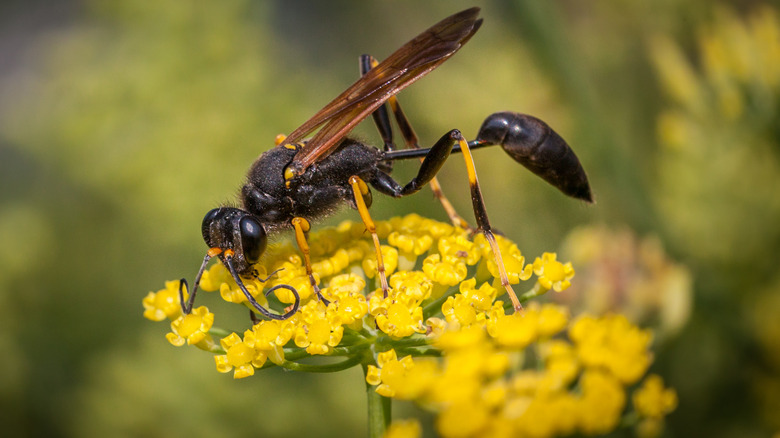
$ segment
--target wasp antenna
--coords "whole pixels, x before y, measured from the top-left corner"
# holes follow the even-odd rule
[[[295,298],[295,302],[293,308],[290,312],[280,315],[272,313],[260,305],[256,300],[249,292],[237,272],[234,265],[232,256],[224,256],[224,263],[228,269],[237,284],[242,291],[249,302],[258,312],[271,319],[282,320],[288,319],[290,317],[297,311],[300,303],[300,298],[296,290],[292,286],[286,285],[280,285],[269,290],[269,292],[274,290],[281,286],[283,286],[289,290],[293,291]]]

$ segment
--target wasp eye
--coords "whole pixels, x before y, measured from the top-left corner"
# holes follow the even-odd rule
[[[259,222],[254,218],[250,216],[246,216],[240,219],[239,226],[243,254],[248,263],[253,263],[257,262],[264,251],[267,243],[266,235],[265,231]]]

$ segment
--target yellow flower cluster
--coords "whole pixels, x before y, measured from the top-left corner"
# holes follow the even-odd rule
[[[655,237],[641,238],[628,228],[614,229],[603,226],[583,226],[571,231],[565,240],[561,251],[577,266],[578,278],[568,294],[556,294],[555,301],[574,309],[579,309],[599,315],[610,313],[620,313],[626,315],[633,323],[642,325],[653,324],[657,335],[663,338],[676,334],[687,323],[692,307],[692,275],[686,267],[673,261],[665,251],[659,239]]]
[[[214,316],[204,305],[183,316],[179,300],[179,282],[167,282],[165,288],[144,298],[144,316],[155,321],[172,320],[168,341],[175,345],[191,344],[215,353],[217,370],[241,378],[252,376],[257,369],[275,365],[302,371],[336,371],[363,363],[367,381],[381,396],[418,402],[438,413],[437,428],[442,437],[527,436],[541,437],[577,433],[595,434],[613,430],[626,412],[626,387],[637,382],[646,371],[652,359],[649,348],[652,337],[620,316],[597,318],[583,316],[571,322],[568,310],[561,305],[531,303],[523,312],[506,313],[513,306],[499,299],[504,292],[490,246],[481,235],[472,238],[468,231],[414,215],[377,223],[389,286],[387,297],[378,286],[374,249],[362,224],[349,222],[309,235],[314,275],[327,304],[315,295],[296,247],[288,242],[272,246],[255,268],[257,277],[245,279],[247,289],[265,307],[294,302],[288,289],[277,289],[274,299],[266,299],[263,291],[280,284],[294,286],[302,297],[299,309],[290,319],[269,321],[246,318],[251,327],[241,334],[213,328]],[[516,284],[537,277],[519,297],[522,302],[552,290],[565,291],[575,273],[570,263],[559,262],[555,253],[546,253],[529,264],[514,243],[496,236],[510,281]],[[200,283],[204,291],[218,291],[225,302],[246,304],[246,299],[221,263],[215,263],[204,274]],[[659,408],[657,385],[635,395],[636,408],[658,423],[670,409],[669,402]],[[387,429],[389,436],[417,436],[421,431],[418,423],[404,422]],[[314,365],[297,360],[322,355],[347,358],[342,362]]]
[[[343,342],[345,327],[353,335],[362,332],[370,337],[382,333],[396,339],[425,334],[443,326],[443,319],[424,319],[424,304],[446,297],[443,307],[432,309],[432,314],[442,312],[446,320],[464,325],[486,320],[489,314],[503,313],[503,301],[494,302],[504,288],[496,288],[500,283],[495,261],[489,245],[481,235],[472,240],[467,230],[412,214],[376,223],[379,237],[388,243],[381,247],[390,288],[387,298],[377,289],[367,294],[367,281],[376,277],[376,261],[372,245],[362,223],[346,222],[337,227],[310,234],[313,275],[320,284],[322,294],[329,302],[328,306],[316,298],[297,248],[292,243],[284,242],[270,249],[261,262],[254,266],[256,277],[244,279],[245,287],[261,305],[269,306],[263,290],[282,284],[292,286],[299,292],[302,302],[299,311],[284,323],[289,337],[281,336],[274,340],[275,364],[284,364],[284,346],[290,342],[310,355],[332,354],[335,347],[351,345]],[[254,338],[261,322],[245,332],[243,338],[238,333],[230,333],[218,345],[207,336],[215,317],[206,307],[199,307],[189,315],[182,315],[178,296],[179,282],[168,282],[165,289],[149,294],[143,301],[145,317],[155,321],[172,319],[169,341],[175,345],[193,344],[214,352],[226,353],[217,357],[217,369],[222,372],[233,370],[236,378],[252,375],[247,366],[263,367],[268,345]],[[497,235],[511,283],[528,280],[535,272],[538,279],[527,297],[539,295],[552,288],[558,291],[566,289],[574,272],[570,265],[558,262],[554,254],[546,253],[527,266],[518,246]],[[200,286],[203,291],[218,291],[225,302],[248,305],[246,298],[222,264],[214,263],[202,276]],[[276,299],[282,303],[294,303],[294,297],[288,289],[275,290]],[[450,289],[458,284],[458,293]]]
[[[634,407],[636,412],[642,419],[638,426],[639,436],[648,437],[656,436],[660,433],[664,416],[671,412],[676,408],[678,400],[676,392],[672,389],[664,387],[663,381],[661,377],[657,375],[649,375],[645,380],[640,388],[634,392],[632,399]]]
[[[237,333],[232,333],[220,341],[225,354],[215,356],[217,371],[226,373],[234,369],[234,378],[241,378],[253,375],[255,368],[261,368],[268,359],[278,365],[284,362],[284,352],[282,348],[292,337],[296,326],[288,321],[261,321],[250,330],[245,331],[243,339]]]
[[[626,411],[627,389],[644,375],[652,357],[649,351],[651,335],[631,324],[622,316],[593,317],[583,316],[570,322],[565,308],[551,304],[540,306],[534,302],[523,315],[504,315],[500,310],[490,314],[486,321],[466,327],[451,326],[436,338],[434,345],[444,353],[442,359],[404,357],[399,359],[393,349],[378,355],[377,366],[369,366],[366,381],[377,386],[376,391],[384,396],[415,401],[438,412],[437,429],[442,437],[510,437],[519,436],[546,437],[574,434],[602,434],[615,429]],[[657,376],[651,376],[633,396],[635,410],[639,416],[659,423],[676,405],[676,396],[673,390],[665,389]],[[567,337],[560,336],[568,326]]]

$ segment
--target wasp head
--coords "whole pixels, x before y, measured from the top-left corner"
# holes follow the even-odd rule
[[[241,209],[229,207],[221,207],[210,210],[205,216],[202,223],[202,232],[205,243],[211,248],[220,248],[220,257],[224,261],[224,253],[229,250],[233,253],[232,262],[237,272],[241,274],[248,273],[254,263],[258,262],[267,247],[267,240],[266,231],[257,217]]]

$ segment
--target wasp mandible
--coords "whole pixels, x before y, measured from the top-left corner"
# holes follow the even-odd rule
[[[511,112],[501,112],[490,115],[483,123],[475,140],[468,142],[457,128],[447,132],[431,148],[419,148],[417,137],[397,101],[396,94],[443,63],[459,50],[480,29],[479,8],[474,7],[445,18],[407,43],[381,62],[366,54],[360,57],[361,78],[285,138],[278,139],[276,147],[260,155],[249,170],[246,182],[240,192],[241,208],[223,206],[210,210],[202,221],[202,235],[209,249],[198,272],[189,300],[185,303],[182,289],[187,285],[183,279],[180,291],[181,306],[185,315],[191,312],[200,279],[210,258],[218,257],[228,270],[254,309],[268,318],[287,319],[299,308],[300,298],[293,286],[281,284],[265,293],[284,287],[294,294],[295,302],[285,314],[276,314],[259,305],[246,288],[241,277],[250,275],[266,248],[268,234],[293,228],[313,291],[324,301],[313,274],[306,236],[312,222],[332,212],[345,203],[358,211],[374,242],[377,260],[377,272],[383,292],[387,296],[388,286],[375,225],[369,213],[372,197],[370,188],[396,198],[413,194],[429,183],[453,222],[464,227],[469,226],[454,210],[443,194],[435,176],[451,153],[460,151],[465,159],[478,233],[483,233],[491,246],[500,272],[501,281],[517,310],[522,308],[509,283],[480,190],[471,150],[498,144],[515,160],[569,196],[592,203],[592,196],[586,175],[577,157],[565,141],[543,121],[528,115]],[[366,145],[347,136],[352,129],[371,114],[385,144],[382,149]],[[414,158],[422,160],[417,175],[405,185],[390,177],[394,161]],[[395,149],[389,115],[391,110],[407,149]]]

